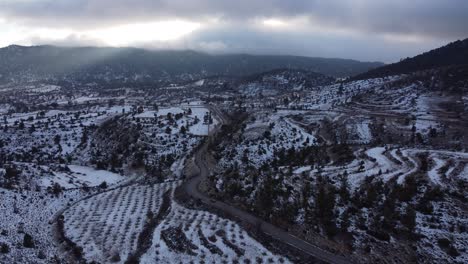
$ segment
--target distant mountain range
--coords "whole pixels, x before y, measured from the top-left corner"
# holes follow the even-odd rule
[[[352,78],[353,80],[362,79],[367,79],[402,74],[431,69],[449,66],[459,66],[468,65],[468,39],[463,40],[459,40],[442,47],[435,49],[412,58],[408,58],[396,63],[383,66],[358,75]]]
[[[37,46],[27,47],[13,45],[0,49],[0,82],[18,82],[44,80],[62,80],[84,82],[102,81],[123,83],[142,82],[150,83],[159,80],[180,80],[184,81],[217,75],[230,76],[247,76],[280,68],[303,69],[335,77],[352,76],[383,65],[383,63],[375,62],[361,62],[353,60],[304,57],[292,56],[277,56],[237,54],[229,55],[212,55],[188,50],[184,51],[155,51],[133,48],[113,48],[81,47],[73,48],[49,46]]]

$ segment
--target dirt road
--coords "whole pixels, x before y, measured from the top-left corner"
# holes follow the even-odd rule
[[[240,221],[252,225],[259,226],[263,232],[278,240],[288,244],[322,261],[339,264],[351,262],[349,260],[342,256],[331,253],[315,246],[299,238],[294,236],[283,230],[251,214],[236,207],[227,204],[221,201],[214,200],[199,190],[200,183],[208,177],[211,172],[207,163],[207,158],[209,154],[207,148],[207,144],[204,144],[194,155],[194,159],[195,163],[199,169],[199,174],[191,178],[184,183],[182,187],[188,195],[204,203],[228,214]]]

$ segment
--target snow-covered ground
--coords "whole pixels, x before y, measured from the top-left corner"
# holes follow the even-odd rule
[[[127,259],[128,255],[136,249],[138,237],[145,224],[148,211],[157,214],[162,201],[162,197],[165,192],[173,187],[174,183],[164,183],[152,185],[134,185],[120,188],[99,194],[88,199],[83,200],[65,211],[64,215],[65,219],[65,235],[73,241],[79,246],[83,247],[84,255],[86,260],[91,261],[107,262],[118,254],[122,264]]]
[[[272,253],[267,249],[248,235],[239,225],[231,221],[207,212],[187,209],[173,202],[171,207],[171,211],[165,219],[156,229],[153,235],[153,244],[146,254],[142,256],[141,263],[181,263],[200,262],[215,263],[219,262],[236,263],[244,263],[248,261],[266,260],[269,263],[290,263],[287,259]]]
[[[87,261],[91,261],[124,263],[129,255],[137,250],[137,239],[145,224],[146,216],[149,211],[157,215],[162,202],[162,197],[166,192],[174,189],[179,183],[174,182],[150,185],[132,185],[105,192],[79,202],[66,210],[64,214],[66,236],[83,249],[84,256]],[[172,201],[170,211],[154,231],[152,239],[153,243],[149,250],[142,256],[141,263],[165,263],[201,261],[217,262],[224,259],[229,262],[258,259],[266,259],[272,263],[288,263],[287,259],[272,253],[252,238],[236,223],[207,212],[187,209]]]
[[[55,244],[52,239],[53,235],[51,227],[48,223],[49,219],[59,210],[64,207],[69,203],[82,197],[86,194],[79,190],[66,191],[56,196],[48,194],[46,191],[26,191],[20,192],[0,189],[0,229],[2,233],[0,236],[0,243],[5,243],[10,248],[10,253],[6,254],[0,254],[0,263],[49,263],[53,262],[54,256],[60,254]],[[34,243],[34,248],[27,248],[23,246],[23,242],[25,234],[31,235]]]
[[[41,179],[42,186],[46,187],[53,186],[56,182],[62,187],[67,189],[72,188],[79,188],[84,186],[93,187],[100,185],[104,182],[109,185],[117,184],[120,182],[125,180],[126,178],[118,174],[103,170],[97,170],[93,168],[85,166],[72,165],[68,165],[70,172],[54,172],[50,177],[46,177]]]
[[[169,107],[159,108],[157,111],[153,110],[148,110],[141,113],[135,115],[135,118],[144,118],[150,120],[156,120],[166,118],[169,114],[174,116],[178,114],[183,114],[183,117],[177,120],[176,119],[177,127],[185,126],[189,129],[187,132],[193,135],[202,136],[208,135],[209,130],[214,128],[219,122],[213,114],[212,119],[212,123],[208,124],[209,123],[204,122],[205,118],[211,111],[207,108],[194,103],[185,105]],[[177,130],[172,133],[178,132]]]
[[[248,164],[243,164],[258,167],[264,163],[270,161],[274,157],[274,153],[281,149],[288,149],[293,147],[299,149],[305,146],[310,146],[316,144],[317,140],[315,135],[307,131],[291,119],[290,115],[294,115],[301,114],[294,111],[279,111],[272,115],[262,112],[256,115],[254,121],[247,124],[243,137],[245,141],[240,144],[236,144],[234,147],[235,158],[231,157],[227,155],[223,155],[222,165],[230,166],[233,161],[240,161],[245,154],[248,158]]]

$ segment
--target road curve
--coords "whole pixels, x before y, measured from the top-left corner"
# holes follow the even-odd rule
[[[333,254],[292,235],[285,231],[249,213],[240,209],[220,201],[215,200],[203,193],[198,188],[201,182],[209,176],[210,171],[206,161],[207,151],[207,144],[204,144],[194,155],[194,160],[199,169],[199,174],[187,180],[182,186],[183,190],[192,197],[210,206],[218,209],[234,217],[240,221],[259,227],[265,233],[276,239],[288,244],[324,262],[340,264],[351,263],[349,260],[342,256]]]

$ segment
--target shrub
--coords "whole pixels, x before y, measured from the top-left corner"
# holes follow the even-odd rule
[[[32,236],[26,233],[25,232],[23,242],[23,246],[27,248],[34,248],[34,242]]]
[[[452,241],[446,238],[439,238],[437,242],[438,242],[439,247],[445,250],[450,256],[455,257],[459,256],[460,254],[456,248],[452,245]]]
[[[120,262],[121,260],[121,258],[119,254],[117,253],[115,253],[111,258],[111,262]]]
[[[380,240],[385,241],[390,241],[390,236],[387,232],[383,231],[375,230],[368,230],[367,233]]]
[[[102,189],[106,189],[108,187],[107,182],[104,181],[98,186]]]
[[[10,248],[9,248],[8,244],[4,243],[0,243],[0,253],[3,254],[8,254],[10,252]]]
[[[406,214],[403,215],[401,221],[404,226],[407,227],[410,232],[413,232],[416,226],[416,214],[415,210],[411,207],[408,207],[406,211]]]
[[[441,238],[437,240],[439,247],[443,248],[447,248],[451,245],[451,241],[449,239],[445,238]]]

